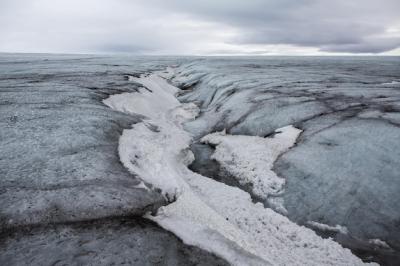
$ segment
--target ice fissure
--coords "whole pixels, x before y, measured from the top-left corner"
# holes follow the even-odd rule
[[[193,136],[182,128],[185,121],[194,120],[200,109],[193,103],[180,103],[175,96],[180,91],[166,80],[173,77],[173,68],[168,71],[129,77],[131,81],[142,84],[144,88],[135,93],[126,93],[109,96],[103,103],[114,109],[126,113],[143,115],[146,119],[133,125],[131,129],[125,129],[120,137],[118,150],[121,162],[131,172],[143,180],[143,187],[160,189],[162,193],[171,203],[158,209],[156,214],[147,214],[145,217],[156,222],[162,227],[174,233],[187,244],[196,246],[222,257],[233,265],[360,265],[364,263],[349,251],[330,239],[323,239],[307,228],[294,223],[284,216],[258,203],[253,203],[249,194],[238,188],[229,186],[193,172],[186,167],[195,159],[189,148]],[[264,138],[252,136],[233,136],[222,133],[214,133],[203,137],[202,141],[216,145],[216,150],[213,156],[228,170],[241,177],[239,182],[253,182],[254,186],[254,193],[265,196],[278,194],[285,182],[271,170],[274,160],[294,144],[301,130],[289,125],[279,129],[273,137]]]

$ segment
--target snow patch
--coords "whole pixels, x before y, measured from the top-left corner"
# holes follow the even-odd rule
[[[400,84],[400,81],[394,80],[390,82],[381,83],[381,85],[395,85]]]
[[[143,181],[141,181],[137,186],[136,184],[135,188],[141,188],[146,190],[150,190],[149,189]]]
[[[391,248],[385,241],[378,239],[370,239],[368,242],[371,244],[381,248],[387,249],[391,249]]]
[[[132,114],[137,114],[145,116],[148,118],[158,120],[170,110],[179,106],[180,106],[180,102],[174,96],[178,91],[179,89],[167,83],[164,78],[163,78],[158,75],[151,75],[147,77],[138,78],[131,76],[130,80],[141,84],[146,88],[140,88],[138,93],[125,93],[113,95],[103,101],[104,104],[115,110]]]
[[[283,191],[286,180],[278,176],[272,170],[273,165],[278,156],[286,151],[295,144],[295,141],[302,131],[292,126],[287,126],[276,130],[274,137],[268,138],[264,138],[256,136],[230,135],[226,135],[225,131],[209,134],[201,139],[202,143],[216,145],[216,149],[211,158],[216,160],[224,170],[237,179],[241,185],[251,185],[253,194],[260,198],[268,201],[268,203],[281,212],[287,213],[283,206],[282,201],[278,201],[276,197],[280,195]]]
[[[334,226],[330,226],[326,224],[316,222],[312,221],[307,222],[307,224],[313,228],[318,229],[322,231],[328,231],[340,233],[344,234],[348,234],[348,229],[344,226],[338,225]]]

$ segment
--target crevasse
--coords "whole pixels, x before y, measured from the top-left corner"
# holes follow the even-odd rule
[[[191,135],[183,129],[182,122],[195,119],[198,109],[193,103],[181,104],[175,97],[179,89],[169,84],[166,79],[173,76],[172,68],[166,72],[144,75],[139,78],[131,77],[132,81],[142,84],[146,88],[137,93],[128,93],[111,96],[103,102],[113,109],[128,113],[140,114],[146,117],[142,122],[133,125],[131,129],[124,130],[119,142],[119,153],[121,161],[130,172],[141,178],[149,189],[155,188],[160,189],[165,197],[170,201],[169,205],[160,208],[155,215],[147,214],[146,218],[153,220],[182,239],[186,244],[194,245],[211,252],[227,260],[233,265],[360,265],[364,263],[349,251],[330,239],[322,239],[311,230],[292,222],[282,215],[258,203],[254,204],[249,194],[235,187],[231,187],[190,171],[187,166],[193,159],[193,155],[190,151]],[[268,155],[277,156],[294,143],[300,131],[291,125],[280,129],[271,145],[264,143]],[[205,137],[204,141],[214,142],[215,144],[228,143],[232,137],[228,135],[214,134]],[[260,142],[259,137],[246,137],[246,141],[253,143]],[[229,156],[230,150],[226,148],[219,156]],[[239,165],[237,171],[245,172],[246,168]],[[262,179],[264,187],[269,184]],[[250,160],[258,160],[253,156]]]

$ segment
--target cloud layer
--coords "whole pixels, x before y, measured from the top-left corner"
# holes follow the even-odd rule
[[[187,0],[149,0],[145,1],[133,0],[2,0],[0,4],[0,51],[13,52],[102,52],[106,53],[121,52],[144,54],[299,54],[340,53],[379,53],[399,50],[400,44],[400,1],[396,0],[338,0],[334,1],[316,0],[299,0],[295,1],[283,0],[254,0],[250,1],[216,0],[191,1]]]

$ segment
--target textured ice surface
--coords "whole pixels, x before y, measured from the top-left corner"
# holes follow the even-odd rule
[[[298,210],[289,212],[289,217],[303,223],[311,221],[333,227],[337,224],[348,227],[349,235],[330,234],[367,260],[376,259],[383,263],[396,265],[400,258],[398,228],[400,217],[398,205],[399,178],[398,131],[400,116],[399,58],[384,57],[330,58],[285,57],[180,59],[147,57],[24,55],[0,55],[0,220],[3,231],[17,230],[15,235],[1,239],[0,254],[18,266],[30,261],[53,262],[54,257],[45,251],[60,242],[45,241],[62,233],[46,229],[48,222],[76,221],[76,229],[83,228],[82,220],[124,215],[141,215],[146,211],[166,203],[161,193],[154,192],[149,185],[127,171],[119,161],[117,146],[122,130],[142,120],[143,114],[115,112],[100,102],[111,95],[137,92],[146,93],[146,89],[135,81],[140,74],[184,61],[173,81],[184,90],[179,92],[181,101],[195,102],[200,108],[200,117],[184,126],[198,139],[209,133],[226,129],[228,134],[246,134],[270,137],[275,129],[290,124],[303,130],[297,145],[277,160],[274,171],[286,181],[285,198],[288,205],[298,204]],[[146,250],[155,250],[157,240],[163,247],[167,243],[176,243],[176,239],[159,237],[155,231],[164,232],[160,228],[139,226],[137,235],[138,243],[148,243]],[[195,143],[206,159],[201,162],[210,175],[219,169],[217,163],[210,164],[211,149]],[[126,247],[114,239],[97,246],[106,254],[123,251]],[[142,129],[147,136],[161,130],[148,120]],[[196,108],[189,104],[186,111],[177,108],[183,122]],[[171,244],[166,261],[175,258],[179,247]],[[186,247],[188,260],[197,260],[199,253]],[[117,236],[127,232],[118,224],[110,231]],[[104,231],[96,225],[89,230],[89,235],[101,235]],[[191,160],[190,152],[183,152],[179,157],[186,163]],[[82,230],[75,230],[77,239],[88,237]],[[208,255],[207,264],[220,264],[214,257]],[[66,246],[59,246],[67,257],[69,241]],[[39,224],[40,230],[34,230],[29,224]],[[99,262],[90,251],[87,258]],[[132,256],[126,260],[137,259],[137,254],[132,250]],[[303,163],[299,157],[304,155],[309,164]],[[208,197],[213,193],[198,189]],[[132,249],[142,251],[141,247],[132,245]],[[310,143],[314,147],[311,153],[307,147]],[[189,227],[189,236],[193,235],[193,227]],[[317,201],[322,206],[313,209]],[[34,241],[43,237],[43,243]],[[81,259],[85,254],[76,253]],[[155,234],[143,234],[146,230]],[[103,218],[105,223],[112,218]],[[119,261],[115,255],[112,260]]]
[[[116,218],[103,220],[44,226],[17,232],[11,232],[1,235],[2,241],[0,256],[0,265],[30,265],[34,266],[51,265],[132,265],[144,266],[161,265],[175,266],[198,265],[206,266],[211,265],[229,265],[228,263],[198,248],[185,245],[172,234],[143,219],[130,217],[131,218]]]
[[[226,129],[227,134],[268,136],[277,128],[291,124],[303,130],[297,146],[278,159],[274,170],[287,181],[284,196],[289,217],[300,223],[313,221],[333,226],[338,224],[349,228],[349,237],[368,244],[369,239],[380,238],[396,250],[392,254],[380,256],[376,248],[349,246],[369,260],[371,255],[384,264],[395,264],[400,258],[400,238],[399,234],[400,208],[400,178],[399,130],[400,122],[400,90],[397,82],[400,77],[400,59],[396,57],[335,57],[297,57],[265,57],[261,58],[207,58],[180,66],[174,83],[186,90],[179,98],[183,101],[196,101],[201,110],[197,120],[185,124],[185,128],[200,138],[206,134]],[[193,170],[209,162],[212,152],[195,143],[196,159]],[[200,171],[211,176],[220,170],[214,164],[212,172]]]
[[[353,118],[339,123],[334,126],[319,132],[308,138],[290,152],[282,156],[276,167],[287,180],[288,184],[285,195],[285,205],[292,217],[301,222],[312,221],[346,226],[353,235],[368,239],[373,238],[392,239],[392,243],[399,245],[400,233],[398,226],[400,205],[400,201],[396,200],[400,190],[399,173],[400,143],[400,131],[397,126],[377,120],[362,120]]]
[[[0,228],[3,233],[0,237],[0,265],[53,265],[57,264],[80,265],[106,265],[127,263],[137,265],[198,265],[220,265],[225,263],[204,251],[186,247],[163,229],[154,225],[149,226],[127,218],[127,224],[123,224],[111,217],[141,215],[166,203],[161,194],[144,188],[140,180],[128,172],[118,158],[118,143],[122,130],[141,120],[141,116],[114,111],[101,102],[113,94],[140,91],[142,86],[129,80],[129,76],[166,67],[179,61],[172,58],[150,58],[105,56],[27,55],[0,55]],[[50,226],[49,223],[63,223],[64,225]],[[89,226],[82,220],[93,220]],[[73,225],[64,223],[73,221]]]
[[[141,214],[154,205],[158,206],[164,202],[159,194],[135,187],[140,182],[127,172],[120,163],[117,152],[118,140],[122,130],[139,121],[139,117],[131,116],[111,110],[100,101],[110,94],[136,91],[139,86],[123,78],[125,73],[140,72],[150,69],[155,69],[169,62],[158,61],[152,62],[131,58],[120,59],[107,57],[79,56],[22,56],[2,55],[0,65],[0,83],[1,103],[0,134],[1,156],[0,165],[1,207],[0,220],[2,228],[26,224],[83,220],[116,215]]]
[[[218,255],[235,265],[362,265],[362,261],[330,239],[322,239],[311,230],[297,225],[286,218],[270,209],[266,209],[262,204],[253,204],[249,194],[237,188],[228,186],[190,171],[186,166],[194,159],[188,150],[191,140],[190,135],[181,127],[181,123],[188,119],[193,119],[197,112],[190,104],[179,105],[164,93],[168,92],[172,97],[176,92],[156,74],[134,79],[148,88],[136,97],[148,101],[148,107],[161,96],[163,104],[151,110],[135,104],[136,98],[129,104],[128,98],[113,96],[106,102],[118,110],[123,110],[129,113],[138,113],[150,118],[134,125],[131,129],[124,130],[119,143],[119,153],[123,164],[133,173],[139,176],[146,183],[160,190],[172,203],[160,208],[154,215],[149,213],[146,217],[156,222],[163,227],[173,232],[187,244],[194,245]],[[271,157],[270,167],[276,157],[291,146],[300,131],[290,126],[285,128],[271,140],[260,143],[267,150],[262,155]],[[212,142],[218,142],[218,138],[224,138],[219,134],[214,134],[203,139]],[[245,165],[238,165],[237,168],[246,172]],[[254,141],[253,137],[242,137]]]

